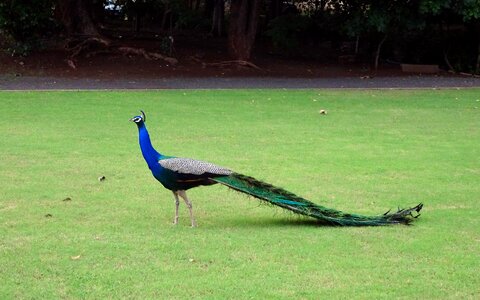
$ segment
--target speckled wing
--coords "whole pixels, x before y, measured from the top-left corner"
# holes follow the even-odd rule
[[[159,160],[159,164],[164,168],[168,169],[172,171],[184,174],[201,175],[207,173],[217,175],[225,175],[227,176],[233,173],[231,170],[215,165],[211,163],[201,161],[187,158],[170,158],[166,159]]]

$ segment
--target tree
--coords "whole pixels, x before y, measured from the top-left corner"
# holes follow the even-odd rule
[[[258,21],[261,3],[261,0],[231,0],[228,41],[228,50],[233,59],[249,61],[253,45],[256,37]]]
[[[475,58],[466,60],[468,60],[467,66],[461,66],[465,63],[458,62],[460,68],[470,68],[476,73],[480,73],[480,0],[423,0],[420,5],[421,11],[425,14],[433,17],[438,16],[441,20],[441,24],[447,22],[451,22],[456,26],[462,25],[474,34],[469,38],[471,42],[476,43],[476,49],[472,51],[476,53]],[[469,51],[469,45],[461,45],[461,49],[458,54],[460,62],[462,56],[468,55]],[[444,58],[446,63],[450,69],[454,69],[448,57],[448,46],[445,46],[444,53]],[[448,33],[442,35],[445,40],[451,38]],[[448,45],[449,41],[444,41],[444,44]],[[445,18],[445,16],[449,16],[449,18]]]
[[[225,14],[225,0],[214,0],[213,12],[212,17],[212,24],[210,33],[215,36],[222,36],[223,32],[223,26]]]
[[[57,0],[56,13],[64,27],[68,36],[85,37],[98,37],[100,34],[96,26],[93,22],[91,15],[93,6],[92,0]]]
[[[418,1],[405,1],[359,0],[353,0],[340,4],[346,17],[345,27],[348,35],[357,37],[368,34],[372,40],[376,40],[376,48],[374,52],[374,67],[376,71],[379,65],[379,61],[383,45],[390,38],[401,38],[404,32],[421,29],[426,25],[423,16],[419,14]]]

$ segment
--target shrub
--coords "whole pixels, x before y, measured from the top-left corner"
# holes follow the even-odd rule
[[[270,37],[273,43],[274,48],[278,51],[289,54],[293,54],[296,50],[300,48],[302,40],[309,30],[314,24],[310,17],[302,15],[287,14],[276,18],[269,22],[268,29],[265,34]]]
[[[26,55],[35,49],[41,48],[41,39],[46,36],[50,35],[55,29],[55,22],[53,18],[53,0],[8,0],[0,2],[0,30],[5,35],[10,37],[11,42],[6,45],[10,53],[16,55]]]

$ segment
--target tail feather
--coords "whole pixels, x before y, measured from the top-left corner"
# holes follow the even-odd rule
[[[392,214],[389,210],[382,215],[376,216],[366,216],[355,214],[351,214],[318,205],[283,189],[242,174],[234,173],[230,175],[212,178],[212,180],[227,186],[237,191],[245,193],[259,199],[299,214],[315,218],[321,222],[327,224],[343,226],[378,226],[394,224],[409,224],[418,217],[423,204],[421,203],[414,207],[406,209],[400,209]]]

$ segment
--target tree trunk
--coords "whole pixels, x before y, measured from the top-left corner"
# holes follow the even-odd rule
[[[222,36],[223,32],[224,15],[225,9],[225,1],[223,0],[215,0],[213,11],[211,33],[214,36]]]
[[[93,22],[88,8],[91,8],[91,0],[58,0],[57,3],[58,15],[60,19],[64,26],[68,36],[100,36],[100,35],[94,23]]]
[[[135,33],[139,33],[141,28],[141,16],[139,12],[135,12],[133,19],[133,30]]]
[[[214,8],[216,0],[205,0],[204,3],[204,9],[203,13],[204,17],[209,18],[211,18],[213,15]]]
[[[360,37],[359,33],[356,38],[355,47],[355,55],[358,55],[359,49],[359,45]]]
[[[166,30],[167,28],[167,21],[169,21],[170,27],[170,31],[172,28],[172,11],[170,8],[169,2],[166,2],[166,5],[163,14],[161,24],[161,28],[162,30]]]
[[[283,6],[283,1],[281,0],[269,0],[268,4],[267,15],[267,22],[274,19],[279,16],[282,12]]]
[[[194,9],[197,13],[198,12],[200,8],[200,4],[201,0],[196,0]]]
[[[255,39],[257,29],[261,0],[232,0],[230,10],[231,12],[230,17],[228,43],[229,53],[231,57],[237,60],[244,60],[246,61],[250,59],[252,49]]]
[[[476,65],[476,68],[475,73],[478,73],[476,74],[480,73],[480,43],[479,41],[478,45]]]
[[[375,56],[374,68],[376,72],[378,70],[379,60],[381,49],[382,45],[383,45],[387,38],[387,34],[386,33],[380,42],[379,42]]]
[[[480,21],[477,21],[475,25],[475,29],[477,36],[477,56],[476,61],[475,72],[476,74],[480,73]]]

